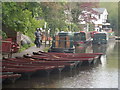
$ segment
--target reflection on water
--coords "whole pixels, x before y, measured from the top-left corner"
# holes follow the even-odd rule
[[[79,46],[75,48],[75,52],[78,53],[97,53],[110,54],[113,50],[115,46],[116,43],[114,39],[110,39],[112,40],[109,40],[107,44],[100,44],[102,45],[95,44],[91,45],[91,44],[86,47],[83,46],[83,47],[80,46],[79,48]]]
[[[10,88],[22,88],[20,87],[27,88],[118,88],[118,42],[109,42],[108,44],[104,45],[95,45],[93,46],[91,45],[86,48],[84,48],[76,47],[76,52],[79,53],[84,53],[88,52],[97,53],[104,53],[104,54],[101,58],[101,63],[99,62],[94,65],[88,66],[81,66],[76,68],[71,71],[70,70],[66,71],[62,71],[62,73],[60,74],[57,72],[55,72],[51,73],[49,77],[46,74],[44,75],[33,76],[30,80],[19,80],[14,84],[3,85],[4,89],[5,87]]]
[[[106,55],[102,55],[101,58],[101,66],[103,67],[107,64]]]

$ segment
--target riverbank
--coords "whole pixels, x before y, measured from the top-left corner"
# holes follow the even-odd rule
[[[33,52],[42,51],[46,48],[45,47],[43,44],[40,48],[38,48],[35,46],[33,46],[21,52],[15,53],[12,54],[12,57],[21,57],[25,54],[32,54]]]

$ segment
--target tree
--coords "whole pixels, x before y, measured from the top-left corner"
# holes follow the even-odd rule
[[[41,7],[36,8],[38,7],[31,5],[33,4],[38,6],[38,4],[37,3],[19,2],[3,2],[2,5],[2,12],[3,10],[2,17],[3,15],[2,23],[7,27],[18,32],[18,31],[23,33],[24,34],[29,35],[27,36],[33,37],[35,29],[39,27],[42,27],[44,25],[44,21],[43,19],[39,20],[36,19],[37,15],[35,14],[41,13],[39,16],[43,13],[41,12],[43,11],[41,11],[37,13],[37,12],[40,8]],[[30,8],[33,7],[32,9]]]
[[[72,3],[72,4],[71,8],[72,6],[71,10],[72,18],[73,18],[72,22],[76,24],[78,24],[79,19],[78,21],[78,19],[81,12],[81,7],[80,9],[81,2],[75,3],[76,2]]]
[[[51,29],[52,36],[55,32],[57,32],[56,28],[59,29],[60,32],[66,24],[65,25],[65,21],[64,8],[63,7],[64,3],[62,2],[42,2],[41,4],[42,10],[44,14],[43,13],[43,18],[44,18],[48,25],[49,26],[47,27]]]

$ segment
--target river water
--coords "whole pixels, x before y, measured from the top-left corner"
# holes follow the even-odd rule
[[[118,43],[120,43],[120,42],[114,40],[110,40],[107,45],[93,45],[95,46],[89,45],[89,46],[84,48],[78,47],[76,47],[76,53],[80,53],[83,52],[88,53],[97,52],[95,53],[101,52],[99,53],[104,53],[101,58],[101,61],[97,63],[94,65],[89,65],[91,66],[86,65],[80,66],[75,69],[71,70],[63,70],[61,73],[61,74],[57,72],[50,72],[52,73],[48,76],[46,73],[38,74],[40,75],[31,76],[33,77],[28,80],[26,79],[19,79],[13,84],[3,84],[3,88],[118,88]]]

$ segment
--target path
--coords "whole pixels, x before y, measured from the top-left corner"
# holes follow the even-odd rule
[[[34,52],[41,51],[46,47],[43,45],[39,48],[35,48],[37,47],[33,46],[19,53],[14,53],[13,52],[12,57],[21,57],[25,54],[32,54]]]

